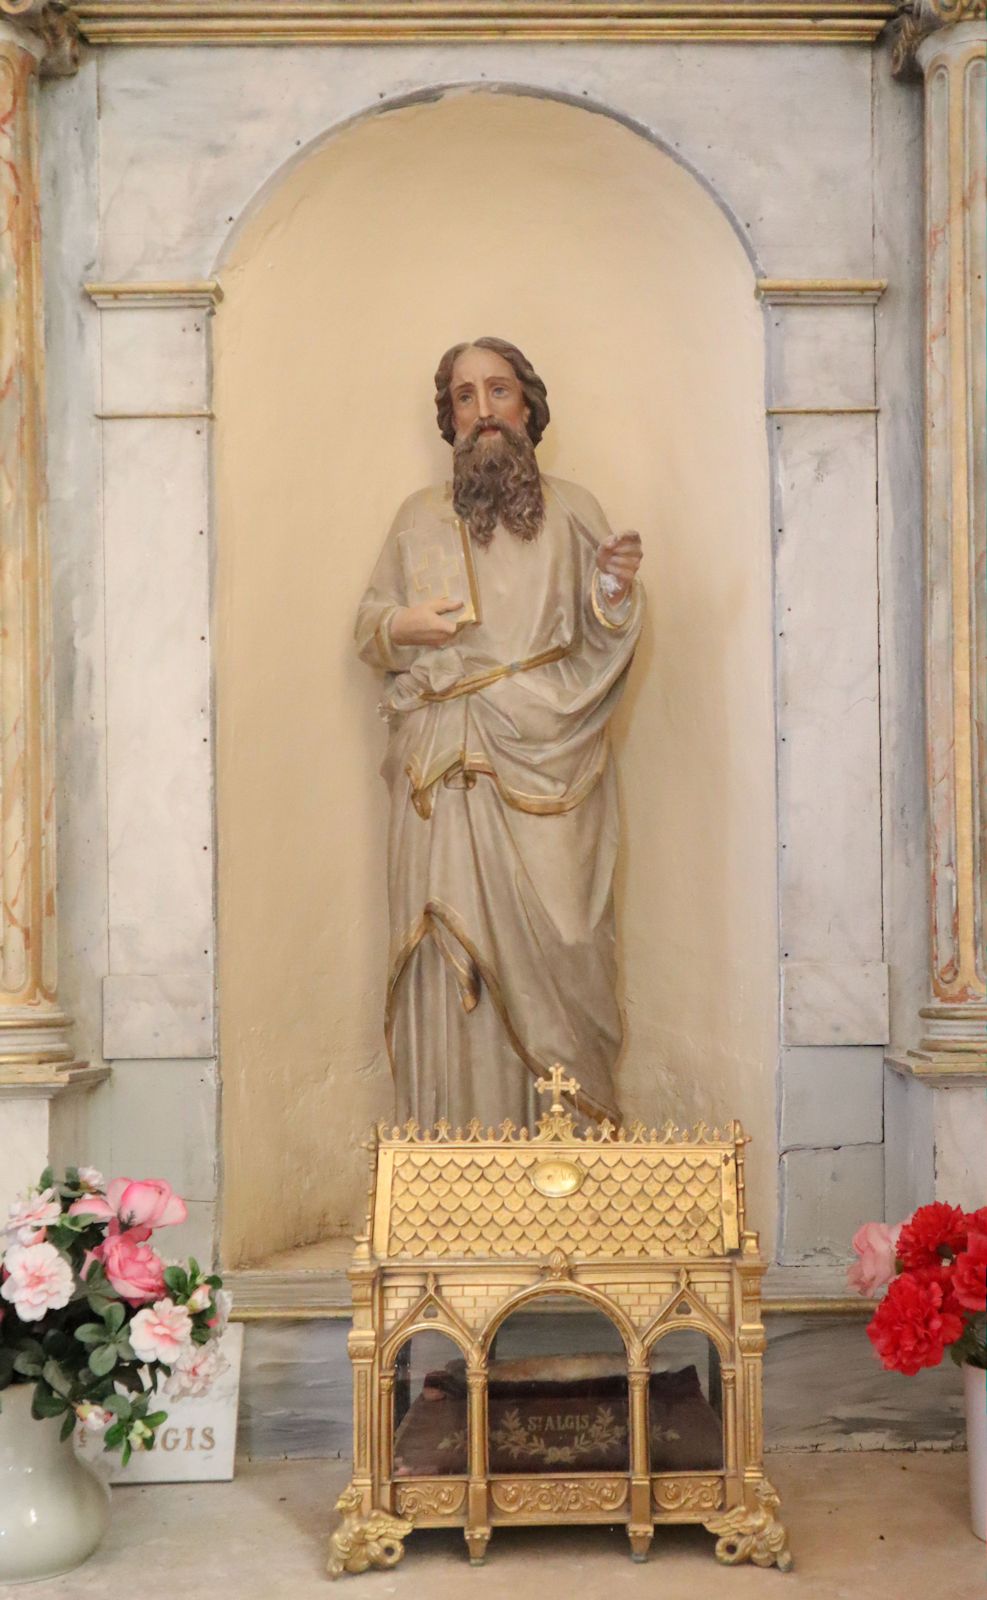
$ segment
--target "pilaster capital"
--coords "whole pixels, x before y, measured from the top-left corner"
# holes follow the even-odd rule
[[[80,55],[80,35],[77,20],[63,0],[0,0],[0,19],[23,31],[39,61],[40,75],[47,77],[65,77],[74,75],[78,68]]]
[[[889,26],[892,54],[892,71],[896,77],[913,76],[920,70],[917,52],[924,39],[939,31],[959,24],[983,20],[987,15],[987,0],[903,0],[899,13]]]

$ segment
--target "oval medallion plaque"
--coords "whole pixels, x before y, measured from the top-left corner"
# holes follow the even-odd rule
[[[542,1160],[532,1171],[531,1180],[538,1192],[549,1198],[565,1197],[576,1192],[582,1185],[585,1175],[584,1169],[575,1163],[559,1158]]]

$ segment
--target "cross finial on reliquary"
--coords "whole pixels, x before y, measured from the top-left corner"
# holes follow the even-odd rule
[[[542,1094],[551,1093],[553,1098],[550,1110],[554,1113],[563,1111],[562,1093],[577,1094],[579,1083],[573,1078],[566,1079],[562,1065],[557,1062],[550,1070],[550,1077],[536,1080],[535,1089]]]

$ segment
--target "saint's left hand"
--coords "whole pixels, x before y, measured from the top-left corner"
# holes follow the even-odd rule
[[[629,591],[641,562],[643,553],[640,535],[635,531],[629,531],[609,537],[597,548],[596,565],[601,572],[615,578],[621,587],[612,597],[614,602],[618,604],[624,599]]]

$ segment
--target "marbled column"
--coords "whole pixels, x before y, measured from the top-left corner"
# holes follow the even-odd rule
[[[923,0],[914,13],[916,25],[926,32],[914,53],[925,79],[926,317],[926,650],[932,942],[932,1003],[922,1010],[923,1034],[915,1058],[934,1074],[979,1074],[987,1070],[987,973],[985,969],[984,887],[987,862],[987,744],[985,738],[987,683],[987,597],[985,593],[985,255],[987,143],[985,136],[985,0]]]
[[[67,1019],[57,1005],[55,897],[55,844],[50,607],[45,496],[43,335],[38,206],[36,107],[38,65],[44,46],[33,34],[0,20],[0,642],[0,1065],[0,1069],[72,1060]]]

